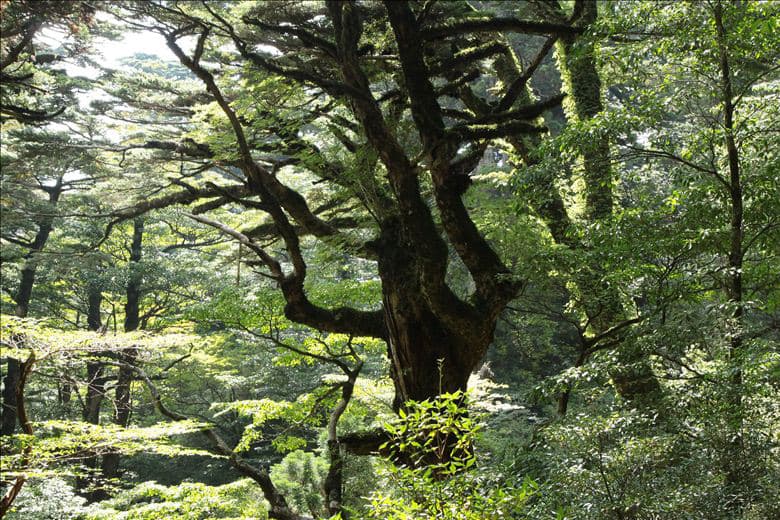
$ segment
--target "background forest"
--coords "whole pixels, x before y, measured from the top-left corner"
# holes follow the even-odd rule
[[[427,0],[109,1],[0,0],[2,42],[0,55],[2,328],[1,519],[460,519],[768,520],[780,517],[780,2],[755,0]]]

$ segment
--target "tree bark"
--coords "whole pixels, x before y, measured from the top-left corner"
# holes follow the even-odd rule
[[[327,448],[329,460],[329,469],[323,483],[323,490],[329,515],[340,515],[345,520],[349,519],[349,512],[343,508],[343,475],[344,457],[343,448],[337,433],[337,425],[342,415],[345,411],[353,395],[355,383],[362,367],[362,360],[353,370],[342,369],[347,376],[347,380],[341,383],[341,398],[330,414],[327,431]]]
[[[8,358],[7,363],[7,371],[3,381],[3,393],[2,436],[11,435],[15,432],[17,418],[17,411],[16,388],[18,384],[22,369],[20,360],[13,358]]]
[[[102,325],[102,320],[101,309],[103,298],[101,287],[99,283],[93,282],[89,282],[88,287],[88,300],[87,323],[87,329],[91,331],[98,331]]]
[[[391,373],[396,389],[394,408],[399,409],[406,400],[423,400],[437,396],[441,393],[465,390],[471,373],[482,360],[493,337],[495,321],[485,318],[480,321],[465,313],[459,319],[452,315],[444,319],[432,307],[425,295],[424,285],[420,280],[425,276],[421,271],[414,252],[393,240],[393,244],[388,244],[381,248],[379,267],[383,294],[383,307],[386,321],[388,352],[391,362]],[[454,302],[450,310],[454,315],[459,309]]]
[[[421,297],[408,297],[409,292],[402,288],[384,286],[383,290],[388,333],[388,350],[392,364],[391,373],[396,389],[394,408],[398,409],[407,400],[421,401],[443,393],[466,390],[469,377],[484,355],[492,339],[492,334],[486,334],[478,343],[472,335],[463,336],[443,323],[431,310]]]
[[[82,414],[84,421],[94,424],[99,424],[100,409],[105,390],[105,381],[103,377],[103,364],[98,361],[87,361],[87,382],[85,402],[85,406]],[[102,319],[100,311],[100,307],[102,303],[102,293],[99,286],[91,283],[88,288],[88,299],[87,326],[88,330],[98,332],[102,326]]]
[[[141,294],[141,285],[142,277],[138,265],[142,257],[142,244],[144,228],[144,221],[143,217],[139,217],[133,220],[133,235],[130,250],[130,261],[128,266],[130,273],[126,290],[126,297],[124,331],[128,332],[136,330],[139,326],[140,321],[139,317],[139,313]]]

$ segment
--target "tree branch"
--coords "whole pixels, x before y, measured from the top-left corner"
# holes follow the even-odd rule
[[[425,40],[431,41],[462,34],[477,32],[493,32],[508,31],[539,35],[574,36],[583,33],[584,29],[563,24],[523,20],[512,17],[484,17],[469,19],[457,22],[446,23],[434,26],[421,30],[421,37]]]
[[[222,223],[204,216],[189,213],[185,213],[186,216],[198,222],[208,225],[237,240],[255,253],[270,270],[274,278],[280,283],[285,277],[284,273],[279,262],[272,257],[252,240],[252,239]]]

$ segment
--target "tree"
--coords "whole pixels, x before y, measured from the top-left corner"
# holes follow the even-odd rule
[[[743,462],[746,457],[743,435],[745,415],[743,374],[746,352],[757,348],[746,338],[766,336],[767,331],[755,332],[765,312],[773,313],[764,303],[746,307],[745,296],[748,292],[760,300],[767,298],[765,273],[747,267],[773,239],[777,225],[765,189],[771,170],[749,158],[750,152],[767,145],[762,134],[768,133],[777,120],[777,113],[764,96],[765,89],[773,90],[771,77],[776,73],[777,50],[771,48],[767,22],[777,15],[776,7],[768,4],[742,5],[716,1],[701,9],[679,11],[666,18],[659,16],[661,31],[667,31],[665,52],[672,86],[655,85],[658,97],[668,95],[670,89],[675,89],[675,95],[687,95],[690,103],[676,103],[662,116],[663,128],[647,146],[632,146],[632,153],[673,165],[676,185],[681,195],[691,197],[695,193],[703,198],[695,203],[700,215],[709,212],[718,223],[717,240],[699,252],[704,255],[712,254],[723,260],[716,277],[723,299],[718,335],[727,346],[724,352],[712,354],[726,363],[721,398],[726,401],[724,419],[729,438],[723,457],[723,469],[730,508],[738,512],[745,504],[744,486],[749,470]],[[677,86],[680,76],[679,63],[687,59],[695,63],[699,88],[694,92]],[[683,38],[691,38],[698,49],[691,55],[681,49],[689,45]],[[701,177],[701,183],[691,191],[686,176]],[[707,31],[693,35],[692,27],[707,26]],[[662,44],[652,41],[648,47],[655,53]],[[688,18],[683,23],[673,17],[681,14]],[[683,225],[702,226],[701,220]],[[672,31],[681,31],[683,36],[674,36]]]
[[[126,298],[124,328],[124,332],[131,332],[138,329],[140,322],[139,310],[143,277],[136,267],[142,258],[143,244],[144,221],[143,217],[136,217],[133,222],[133,228],[132,241],[130,247],[130,274],[126,288]],[[131,347],[120,352],[117,357],[122,364],[118,369],[114,403],[114,411],[113,423],[127,428],[129,423],[131,411],[131,391],[134,373],[133,372],[137,356],[137,348]],[[119,467],[119,454],[108,454],[103,457],[102,470],[104,478],[114,478],[118,475]]]
[[[12,128],[27,125],[34,125],[53,120],[67,108],[67,102],[72,100],[72,81],[50,68],[50,64],[62,58],[43,47],[34,47],[34,36],[45,27],[69,25],[73,33],[90,23],[94,9],[82,3],[36,2],[2,3],[2,59],[0,63],[0,120],[6,125],[2,132],[8,137],[8,124]],[[44,247],[51,231],[54,215],[49,211],[35,218],[37,227],[33,238],[26,238],[17,234],[30,225],[23,225],[4,235],[3,239],[27,249],[16,292],[12,297],[15,303],[15,314],[23,318],[28,312],[35,278],[37,255]],[[2,435],[10,435],[15,428],[16,404],[14,389],[24,371],[18,360],[9,358],[4,384]],[[46,193],[50,205],[55,205],[63,191],[69,189],[65,174],[75,161],[71,157],[71,163],[64,161],[53,169],[56,173],[47,172],[38,177],[33,173],[29,179],[21,180],[21,186],[27,180],[37,181],[39,189]],[[8,168],[15,168],[4,161],[4,180],[9,179]],[[80,39],[74,35],[74,42]]]
[[[560,453],[544,464],[553,483],[572,467],[586,467],[571,489],[557,488],[558,499],[541,505],[569,503],[573,517],[639,518],[656,514],[713,518],[772,517],[778,510],[768,503],[776,500],[777,467],[763,459],[774,412],[757,412],[761,400],[777,393],[770,388],[777,351],[776,308],[776,270],[771,259],[777,239],[775,216],[778,189],[773,184],[775,166],[766,164],[764,150],[772,150],[776,139],[777,49],[769,43],[778,12],[776,4],[714,2],[703,4],[620,2],[602,21],[601,28],[611,34],[632,32],[641,35],[606,48],[602,56],[603,76],[612,78],[619,90],[600,125],[616,142],[613,157],[624,176],[622,195],[625,206],[613,228],[616,238],[602,242],[625,260],[615,263],[608,257],[612,279],[621,279],[620,270],[634,280],[630,295],[645,317],[630,338],[649,358],[666,395],[661,403],[674,403],[659,415],[612,406],[606,410],[590,405],[580,418],[570,418],[543,434],[546,453]],[[598,378],[614,361],[600,352],[581,376]],[[696,493],[679,493],[680,480],[696,482]],[[598,392],[593,385],[582,384],[592,403]],[[705,456],[678,457],[678,449]],[[749,291],[751,304],[739,303]],[[586,503],[574,497],[591,494]]]
[[[63,7],[62,19],[84,8],[123,41],[160,41],[160,54],[137,54],[107,67],[96,64],[89,48],[78,48],[72,58],[92,66],[77,107],[57,113],[65,98],[35,89],[67,80],[28,58],[47,34],[23,29],[2,42],[33,75],[3,97],[44,115],[35,122],[3,113],[3,355],[25,364],[18,382],[5,386],[26,433],[2,436],[2,478],[10,487],[0,509],[18,517],[36,515],[31,492],[47,489],[74,499],[73,481],[94,485],[96,502],[67,514],[95,516],[260,516],[296,520],[327,516],[536,517],[752,519],[777,517],[777,459],[778,290],[777,93],[776,5],[768,2],[535,1],[509,2],[296,1],[244,2],[153,0]],[[33,274],[25,318],[9,318],[17,306],[25,270]],[[9,11],[21,25],[35,6],[20,1]],[[32,251],[37,235],[48,226],[44,246]],[[59,182],[63,188],[54,205],[48,195]],[[508,384],[502,391],[485,377]]]
[[[69,2],[21,0],[17,2],[2,2],[2,59],[0,63],[0,77],[2,84],[0,91],[0,121],[6,122],[10,120],[23,124],[40,125],[52,120],[62,113],[72,101],[71,81],[53,66],[66,57],[76,53],[84,39],[83,29],[92,23],[94,7],[82,2]],[[72,49],[50,49],[36,40],[36,36],[45,28],[64,31],[74,45]]]
[[[4,209],[3,241],[15,246],[16,251],[5,249],[10,259],[14,259],[15,253],[21,255],[16,287],[3,286],[4,291],[10,293],[14,306],[14,315],[25,318],[29,312],[37,274],[43,255],[43,251],[51,235],[62,196],[67,192],[81,189],[92,182],[95,174],[92,156],[80,150],[56,156],[50,151],[70,141],[70,137],[63,134],[34,131],[28,132],[23,131],[15,135],[9,134],[10,139],[22,139],[26,142],[15,151],[15,157],[8,154],[4,157],[3,177],[4,193],[9,197]],[[15,418],[13,397],[11,393],[19,374],[18,361],[9,357],[4,406],[3,435],[13,434]],[[40,156],[48,154],[52,160],[38,160]]]
[[[243,234],[236,234],[204,216],[196,219],[232,234],[256,253],[286,297],[285,313],[290,319],[322,330],[387,339],[399,404],[408,399],[423,399],[445,391],[464,389],[470,374],[484,356],[500,312],[517,293],[520,285],[475,225],[461,198],[469,185],[468,170],[481,157],[479,141],[516,133],[544,131],[522,120],[535,117],[555,102],[544,102],[518,108],[510,105],[493,115],[494,127],[476,118],[448,119],[438,98],[452,89],[434,90],[433,79],[444,74],[447,86],[469,78],[446,78],[446,63],[459,57],[447,53],[446,38],[481,29],[464,25],[433,25],[431,12],[414,13],[410,4],[391,2],[381,6],[333,2],[322,8],[287,5],[277,13],[293,25],[281,31],[275,20],[255,9],[242,17],[209,4],[200,7],[147,5],[137,12],[157,19],[154,29],[165,36],[172,51],[203,83],[221,112],[235,145],[224,156],[244,174],[244,181],[260,202],[243,203],[267,211],[293,265],[290,271]],[[278,153],[287,153],[291,145],[298,146],[298,156],[290,158],[298,168],[324,180],[367,209],[373,221],[365,231],[375,235],[369,240],[359,240],[314,214],[303,193],[286,186],[254,156],[252,136],[262,115],[241,108],[245,102],[219,84],[223,80],[202,61],[213,34],[232,41],[253,78],[277,78],[299,98],[318,102],[311,121],[330,116],[337,122],[330,129],[344,143],[334,151],[353,162],[364,156],[375,157],[354,178],[340,173],[345,167],[327,158],[330,154],[303,140],[299,132],[287,134],[284,126],[260,129],[279,141]],[[307,266],[301,248],[301,231],[332,243],[340,241],[351,246],[348,250],[375,261],[383,289],[382,305],[371,310],[321,307],[310,301],[304,288]],[[469,271],[474,284],[471,294],[461,298],[446,284],[450,246]],[[398,51],[398,65],[386,64],[398,78],[392,90],[381,92],[374,60],[385,61],[381,55]],[[394,32],[383,34],[385,49],[359,47],[373,35],[362,30],[385,20]],[[517,21],[520,31],[576,33],[570,26]],[[430,65],[424,62],[417,49],[425,45],[443,55]],[[319,60],[322,67],[291,66],[293,54]],[[197,38],[195,52],[188,55],[178,41],[187,34]],[[275,58],[252,51],[258,45],[274,46],[282,54]],[[413,129],[421,140],[405,142],[401,128]],[[438,360],[443,360],[441,382],[434,376]],[[314,84],[310,95],[295,84]],[[402,114],[408,97],[411,120]],[[438,15],[453,15],[448,9]]]

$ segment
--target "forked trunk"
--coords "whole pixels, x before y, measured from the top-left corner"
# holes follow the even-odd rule
[[[478,364],[489,342],[487,338],[484,345],[468,345],[455,333],[447,329],[425,305],[420,296],[414,301],[397,293],[385,294],[385,308],[389,337],[388,348],[391,361],[393,378],[396,388],[396,408],[406,400],[423,400],[434,397],[442,393],[466,389],[468,380],[472,371]]]
[[[391,361],[391,371],[396,390],[395,409],[399,408],[407,400],[425,400],[443,393],[466,389],[469,376],[481,361],[492,339],[493,326],[488,324],[478,327],[459,322],[450,317],[448,322],[434,312],[419,282],[420,275],[414,272],[415,262],[412,253],[400,247],[391,252],[392,258],[380,260],[380,275],[382,279],[384,311],[388,338],[388,354]],[[476,329],[485,330],[484,334],[479,334]]]

